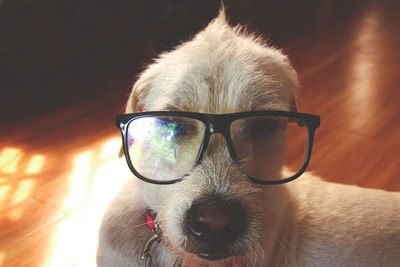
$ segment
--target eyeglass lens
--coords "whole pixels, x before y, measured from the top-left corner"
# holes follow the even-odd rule
[[[175,116],[153,116],[149,117],[141,117],[129,122],[127,134],[127,142],[130,161],[135,170],[146,179],[162,182],[172,181],[180,178],[190,171],[197,159],[205,136],[205,126],[202,121],[190,118]],[[235,120],[230,127],[230,134],[235,154],[241,168],[250,176],[256,179],[265,181],[289,178],[300,170],[303,165],[308,145],[308,131],[304,123],[298,120],[282,116],[262,116],[258,117],[251,117]]]
[[[151,180],[165,182],[179,179],[191,169],[196,161],[198,155],[204,138],[205,128],[203,122],[191,118],[177,117],[162,116],[158,117],[146,117],[135,119],[128,125],[127,142],[130,160],[135,170],[141,175]]]
[[[260,117],[253,117],[236,120],[231,125],[230,132],[235,153],[240,166],[250,176],[258,180],[267,181],[283,179],[289,178],[295,174],[302,168],[306,155],[308,143],[308,133],[307,128],[303,122],[286,117],[274,116],[262,116]]]

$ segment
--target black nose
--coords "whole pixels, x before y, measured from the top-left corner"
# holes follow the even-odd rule
[[[197,199],[192,205],[187,214],[187,224],[188,232],[198,241],[204,242],[212,246],[212,247],[225,246],[235,241],[244,231],[247,221],[247,217],[245,211],[240,203],[236,201],[215,199]]]

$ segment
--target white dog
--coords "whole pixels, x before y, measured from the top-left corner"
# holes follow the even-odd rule
[[[125,151],[137,176],[129,181],[108,208],[101,227],[97,261],[99,266],[151,266],[177,266],[241,267],[248,266],[400,266],[400,194],[330,183],[306,173],[296,180],[282,169],[284,152],[294,146],[282,140],[291,137],[286,131],[289,122],[296,120],[295,90],[298,85],[296,74],[285,55],[265,44],[261,39],[248,34],[240,27],[230,28],[223,12],[192,40],[162,55],[144,71],[134,86],[125,113],[136,113],[130,118],[128,114],[119,121],[122,131],[126,131]],[[145,119],[138,119],[136,112],[171,111],[170,113],[151,114]],[[268,145],[263,141],[251,146],[256,138],[269,139]],[[294,126],[301,129],[301,120]],[[209,115],[230,113],[237,115]],[[267,179],[271,185],[262,185]],[[285,183],[274,182],[282,178]],[[318,126],[314,116],[314,128]],[[255,126],[258,131],[250,132]],[[201,135],[207,131],[207,138]],[[251,114],[258,114],[254,119]]]

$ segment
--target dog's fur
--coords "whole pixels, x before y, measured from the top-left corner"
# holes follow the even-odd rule
[[[144,211],[149,207],[158,214],[157,219],[163,231],[163,240],[152,248],[153,266],[172,266],[177,257],[186,258],[186,266],[394,266],[400,266],[400,193],[393,193],[325,182],[307,173],[296,180],[283,185],[263,186],[252,183],[232,162],[224,140],[221,136],[213,136],[201,164],[181,182],[171,185],[156,185],[143,182],[136,178],[129,181],[108,208],[102,223],[98,253],[98,266],[145,266],[139,259],[145,243],[152,234],[144,222]],[[161,110],[177,110],[210,113],[223,113],[259,110],[295,110],[295,90],[298,85],[296,73],[287,58],[279,51],[269,47],[260,39],[247,33],[240,27],[233,28],[229,26],[222,11],[220,15],[190,41],[183,44],[172,51],[161,55],[140,77],[135,84],[127,105],[126,112]],[[242,251],[245,255],[212,262],[202,259],[187,251],[191,241],[182,230],[186,214],[192,202],[206,195],[218,195],[239,200],[247,212],[248,222],[246,234],[232,246],[232,251]]]

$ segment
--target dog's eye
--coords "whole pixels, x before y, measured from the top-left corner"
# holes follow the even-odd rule
[[[259,136],[265,136],[271,133],[272,132],[279,126],[280,122],[279,120],[269,119],[260,119],[252,122],[250,126],[251,127],[251,131],[258,135]]]
[[[279,128],[280,124],[280,120],[276,119],[268,118],[256,118],[254,119],[249,119],[245,121],[242,130],[242,136],[248,138],[260,138],[265,137],[275,132],[275,130]]]
[[[191,123],[187,123],[178,122],[174,131],[175,135],[178,136],[188,136],[195,135],[197,131],[195,125]]]

